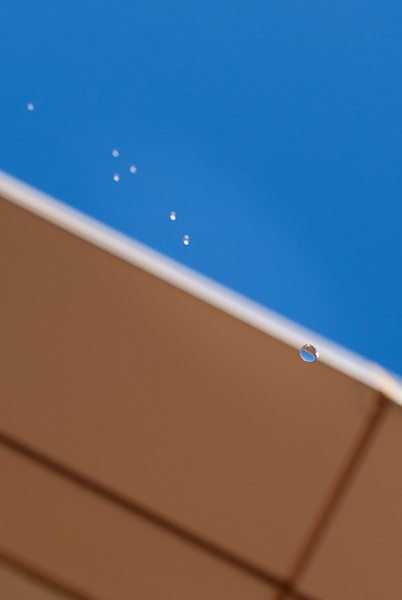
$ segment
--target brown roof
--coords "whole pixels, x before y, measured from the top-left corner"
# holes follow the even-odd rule
[[[196,275],[5,176],[0,181],[1,272],[2,292],[0,465],[2,486],[0,497],[0,581],[10,598],[48,600],[56,593],[83,600],[157,599],[273,599],[371,600],[399,598],[402,592],[402,571],[398,563],[402,548],[402,525],[399,515],[402,493],[399,463],[402,456],[401,388],[399,382],[375,366]],[[306,341],[319,345],[320,361],[311,365],[302,362],[296,348]]]

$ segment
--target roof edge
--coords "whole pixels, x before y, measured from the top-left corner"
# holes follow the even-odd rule
[[[239,319],[296,349],[307,343],[314,345],[320,352],[320,361],[337,370],[384,394],[388,398],[402,406],[402,379],[375,363],[299,325],[271,310],[255,302],[131,238],[5,173],[0,170],[0,196],[7,200],[126,261]]]

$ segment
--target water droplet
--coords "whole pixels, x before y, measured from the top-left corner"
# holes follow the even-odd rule
[[[113,149],[112,152],[113,157],[118,157],[119,155],[119,153],[118,149]]]
[[[300,350],[300,355],[303,360],[310,363],[315,362],[319,357],[319,353],[314,346],[313,346],[309,344],[305,344]]]
[[[170,214],[170,220],[175,221],[177,217],[175,212],[173,210]]]
[[[183,240],[183,244],[187,246],[189,245],[190,241],[190,237],[188,235],[184,235]]]
[[[114,181],[117,182],[120,180],[120,177],[118,173],[115,173],[113,177]]]
[[[28,103],[27,105],[27,109],[30,111],[33,111],[34,110],[34,106],[33,103]]]
[[[131,165],[129,171],[130,169],[130,172],[134,174],[135,173],[137,172],[137,167],[135,165]]]

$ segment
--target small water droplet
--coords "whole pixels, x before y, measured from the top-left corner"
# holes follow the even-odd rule
[[[113,177],[114,181],[117,182],[120,180],[120,177],[118,173],[115,173]]]
[[[27,105],[27,109],[30,111],[33,111],[34,110],[34,106],[33,103],[28,103]]]
[[[189,245],[190,241],[190,237],[188,235],[184,235],[183,240],[183,244],[187,246]]]
[[[300,355],[303,360],[310,363],[315,362],[319,357],[319,353],[314,346],[309,344],[305,344],[300,350]]]
[[[113,149],[112,152],[113,157],[118,157],[119,155],[119,153],[118,149]]]
[[[177,217],[176,214],[176,212],[172,211],[170,214],[170,219],[171,221],[175,221]]]
[[[130,172],[134,174],[135,173],[137,172],[137,167],[135,165],[131,165],[129,171],[130,169]]]

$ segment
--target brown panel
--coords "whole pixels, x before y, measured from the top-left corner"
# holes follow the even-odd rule
[[[216,559],[139,518],[128,514],[106,501],[4,448],[0,448],[2,491],[0,498],[0,544],[3,549],[49,574],[53,578],[96,599],[122,600],[163,598],[175,600],[215,598],[232,600],[245,598],[266,600],[270,593],[269,587]]]
[[[320,363],[312,365],[303,363],[294,349],[86,242],[6,202],[0,202],[0,253],[2,334],[0,338],[2,425],[5,431],[157,511],[177,523],[278,574],[285,575],[357,433],[363,425],[374,398],[372,390]]]
[[[358,599],[375,600],[382,598],[389,600],[399,600],[402,596],[402,571],[401,567],[402,547],[402,521],[401,517],[402,495],[402,408],[391,404],[364,462],[334,518],[328,532],[301,581],[302,590],[326,600],[354,600]]]
[[[29,579],[20,574],[0,564],[0,583],[1,597],[7,600],[72,600],[66,596],[55,593],[39,584],[35,584]]]

